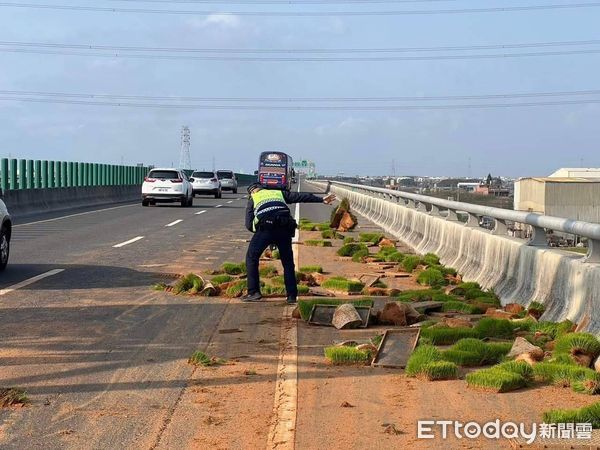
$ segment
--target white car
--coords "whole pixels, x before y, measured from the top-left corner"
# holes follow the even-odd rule
[[[214,195],[214,198],[221,198],[222,194],[221,185],[217,175],[214,171],[194,171],[190,179],[193,189],[193,195],[199,194]]]
[[[142,206],[153,205],[160,202],[179,202],[184,207],[193,205],[193,189],[188,177],[183,170],[171,168],[155,168],[150,171],[146,177],[142,185]]]
[[[12,230],[12,222],[11,217],[4,202],[0,199],[0,218],[1,222],[0,235],[0,271],[2,271],[7,267],[10,251],[10,242]]]
[[[234,172],[229,170],[218,170],[217,173],[218,178],[221,183],[221,190],[227,190],[231,191],[236,195],[238,186],[237,183],[237,179]]]

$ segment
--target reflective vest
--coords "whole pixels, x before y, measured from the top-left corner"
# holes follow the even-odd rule
[[[275,212],[286,211],[289,213],[289,208],[285,201],[282,191],[278,190],[261,189],[251,195],[254,205],[254,210],[253,231],[256,231],[256,227],[262,218]]]

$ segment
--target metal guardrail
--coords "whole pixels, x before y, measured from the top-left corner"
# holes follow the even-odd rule
[[[69,187],[111,186],[133,185],[141,184],[149,169],[148,167],[62,161],[13,159],[3,158],[0,161],[0,188],[3,192],[9,190],[60,188]]]
[[[526,241],[526,245],[545,247],[547,245],[546,229],[575,235],[588,238],[588,252],[585,258],[586,262],[600,263],[600,224],[527,212],[510,210],[442,199],[413,193],[335,181],[331,181],[332,185],[346,188],[354,191],[400,203],[417,210],[445,220],[458,220],[458,213],[465,213],[469,216],[464,226],[479,227],[479,222],[482,217],[488,217],[494,220],[495,226],[490,232],[495,235],[508,235],[507,221],[529,225],[532,229],[532,234],[530,239]],[[442,211],[447,211],[446,215],[441,215]]]

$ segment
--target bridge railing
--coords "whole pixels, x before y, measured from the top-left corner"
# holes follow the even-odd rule
[[[544,215],[536,213],[510,210],[443,199],[412,193],[336,181],[332,181],[332,186],[338,186],[373,197],[385,199],[439,218],[443,220],[451,220],[458,221],[458,214],[462,213],[468,215],[464,226],[479,227],[480,220],[484,217],[494,220],[494,228],[488,232],[495,235],[507,236],[508,232],[507,222],[511,222],[528,225],[532,230],[531,237],[526,241],[526,245],[541,246],[547,246],[546,229],[584,237],[588,240],[588,252],[585,258],[587,262],[600,263],[600,224],[581,221],[565,218]]]
[[[0,163],[0,187],[3,192],[10,190],[57,188],[77,187],[137,185],[142,183],[149,169],[148,167],[79,162],[56,161],[50,160],[32,160],[1,158]]]

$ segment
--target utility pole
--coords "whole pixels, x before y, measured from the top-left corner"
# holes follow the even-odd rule
[[[212,156],[212,167],[213,173],[216,169],[215,158],[216,157]]]
[[[181,139],[180,162],[180,168],[192,170],[191,163],[191,155],[190,151],[191,139],[191,135],[190,130],[188,126],[183,126],[181,132]]]

